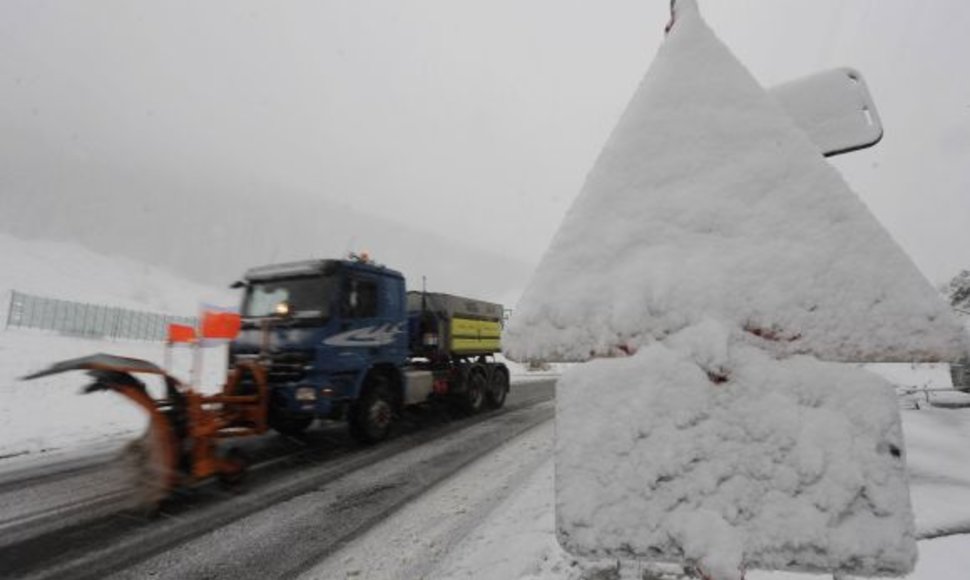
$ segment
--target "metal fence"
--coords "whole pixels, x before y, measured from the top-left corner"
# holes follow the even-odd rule
[[[96,338],[141,340],[146,341],[166,341],[168,324],[175,323],[196,326],[197,318],[174,316],[108,306],[53,299],[12,291],[6,317],[5,328],[30,328],[53,331],[68,335]]]

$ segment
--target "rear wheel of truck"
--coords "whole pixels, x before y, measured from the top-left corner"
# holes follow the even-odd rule
[[[351,408],[349,416],[349,426],[351,436],[360,442],[367,444],[377,443],[387,438],[389,434],[394,415],[394,408],[390,390],[387,379],[382,375],[372,375],[365,384],[363,394]]]
[[[509,389],[509,376],[507,371],[502,367],[497,367],[493,370],[486,395],[486,402],[489,408],[496,409],[500,408],[504,406]]]
[[[475,414],[481,411],[484,406],[486,394],[488,390],[488,383],[487,376],[484,369],[480,367],[475,367],[469,372],[464,391],[459,402],[461,410],[465,413],[469,415]]]

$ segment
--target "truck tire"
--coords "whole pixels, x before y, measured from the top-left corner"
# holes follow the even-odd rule
[[[486,403],[490,409],[497,409],[503,407],[509,390],[509,376],[507,370],[500,366],[493,369],[486,394]]]
[[[468,374],[464,390],[460,396],[459,405],[462,412],[468,415],[472,415],[481,411],[485,404],[485,399],[488,389],[488,384],[487,375],[484,368],[480,367],[473,367]]]
[[[378,374],[368,378],[362,395],[352,407],[349,416],[349,430],[352,437],[361,443],[370,444],[380,442],[388,437],[393,420],[394,412],[393,401],[386,377]]]

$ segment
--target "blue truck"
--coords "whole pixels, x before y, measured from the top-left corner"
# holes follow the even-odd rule
[[[244,290],[241,309],[242,331],[229,347],[229,366],[256,361],[265,369],[269,388],[268,422],[273,429],[292,436],[306,430],[317,418],[346,420],[352,437],[371,444],[387,438],[394,419],[408,406],[439,402],[468,414],[503,406],[510,387],[509,368],[496,360],[504,313],[502,305],[448,294],[407,291],[403,274],[354,254],[349,259],[310,260],[252,268],[233,286]]]

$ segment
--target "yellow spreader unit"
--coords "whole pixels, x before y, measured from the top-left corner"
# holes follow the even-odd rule
[[[486,356],[501,352],[500,336],[502,332],[504,309],[500,304],[449,294],[411,291],[407,295],[409,313],[421,313],[419,336],[430,334],[437,338],[429,349],[427,342],[421,350],[421,355],[433,358],[444,356]]]
[[[456,317],[451,320],[450,337],[450,351],[460,354],[490,352],[497,352],[501,350],[500,341],[502,326],[500,321],[478,320]]]

